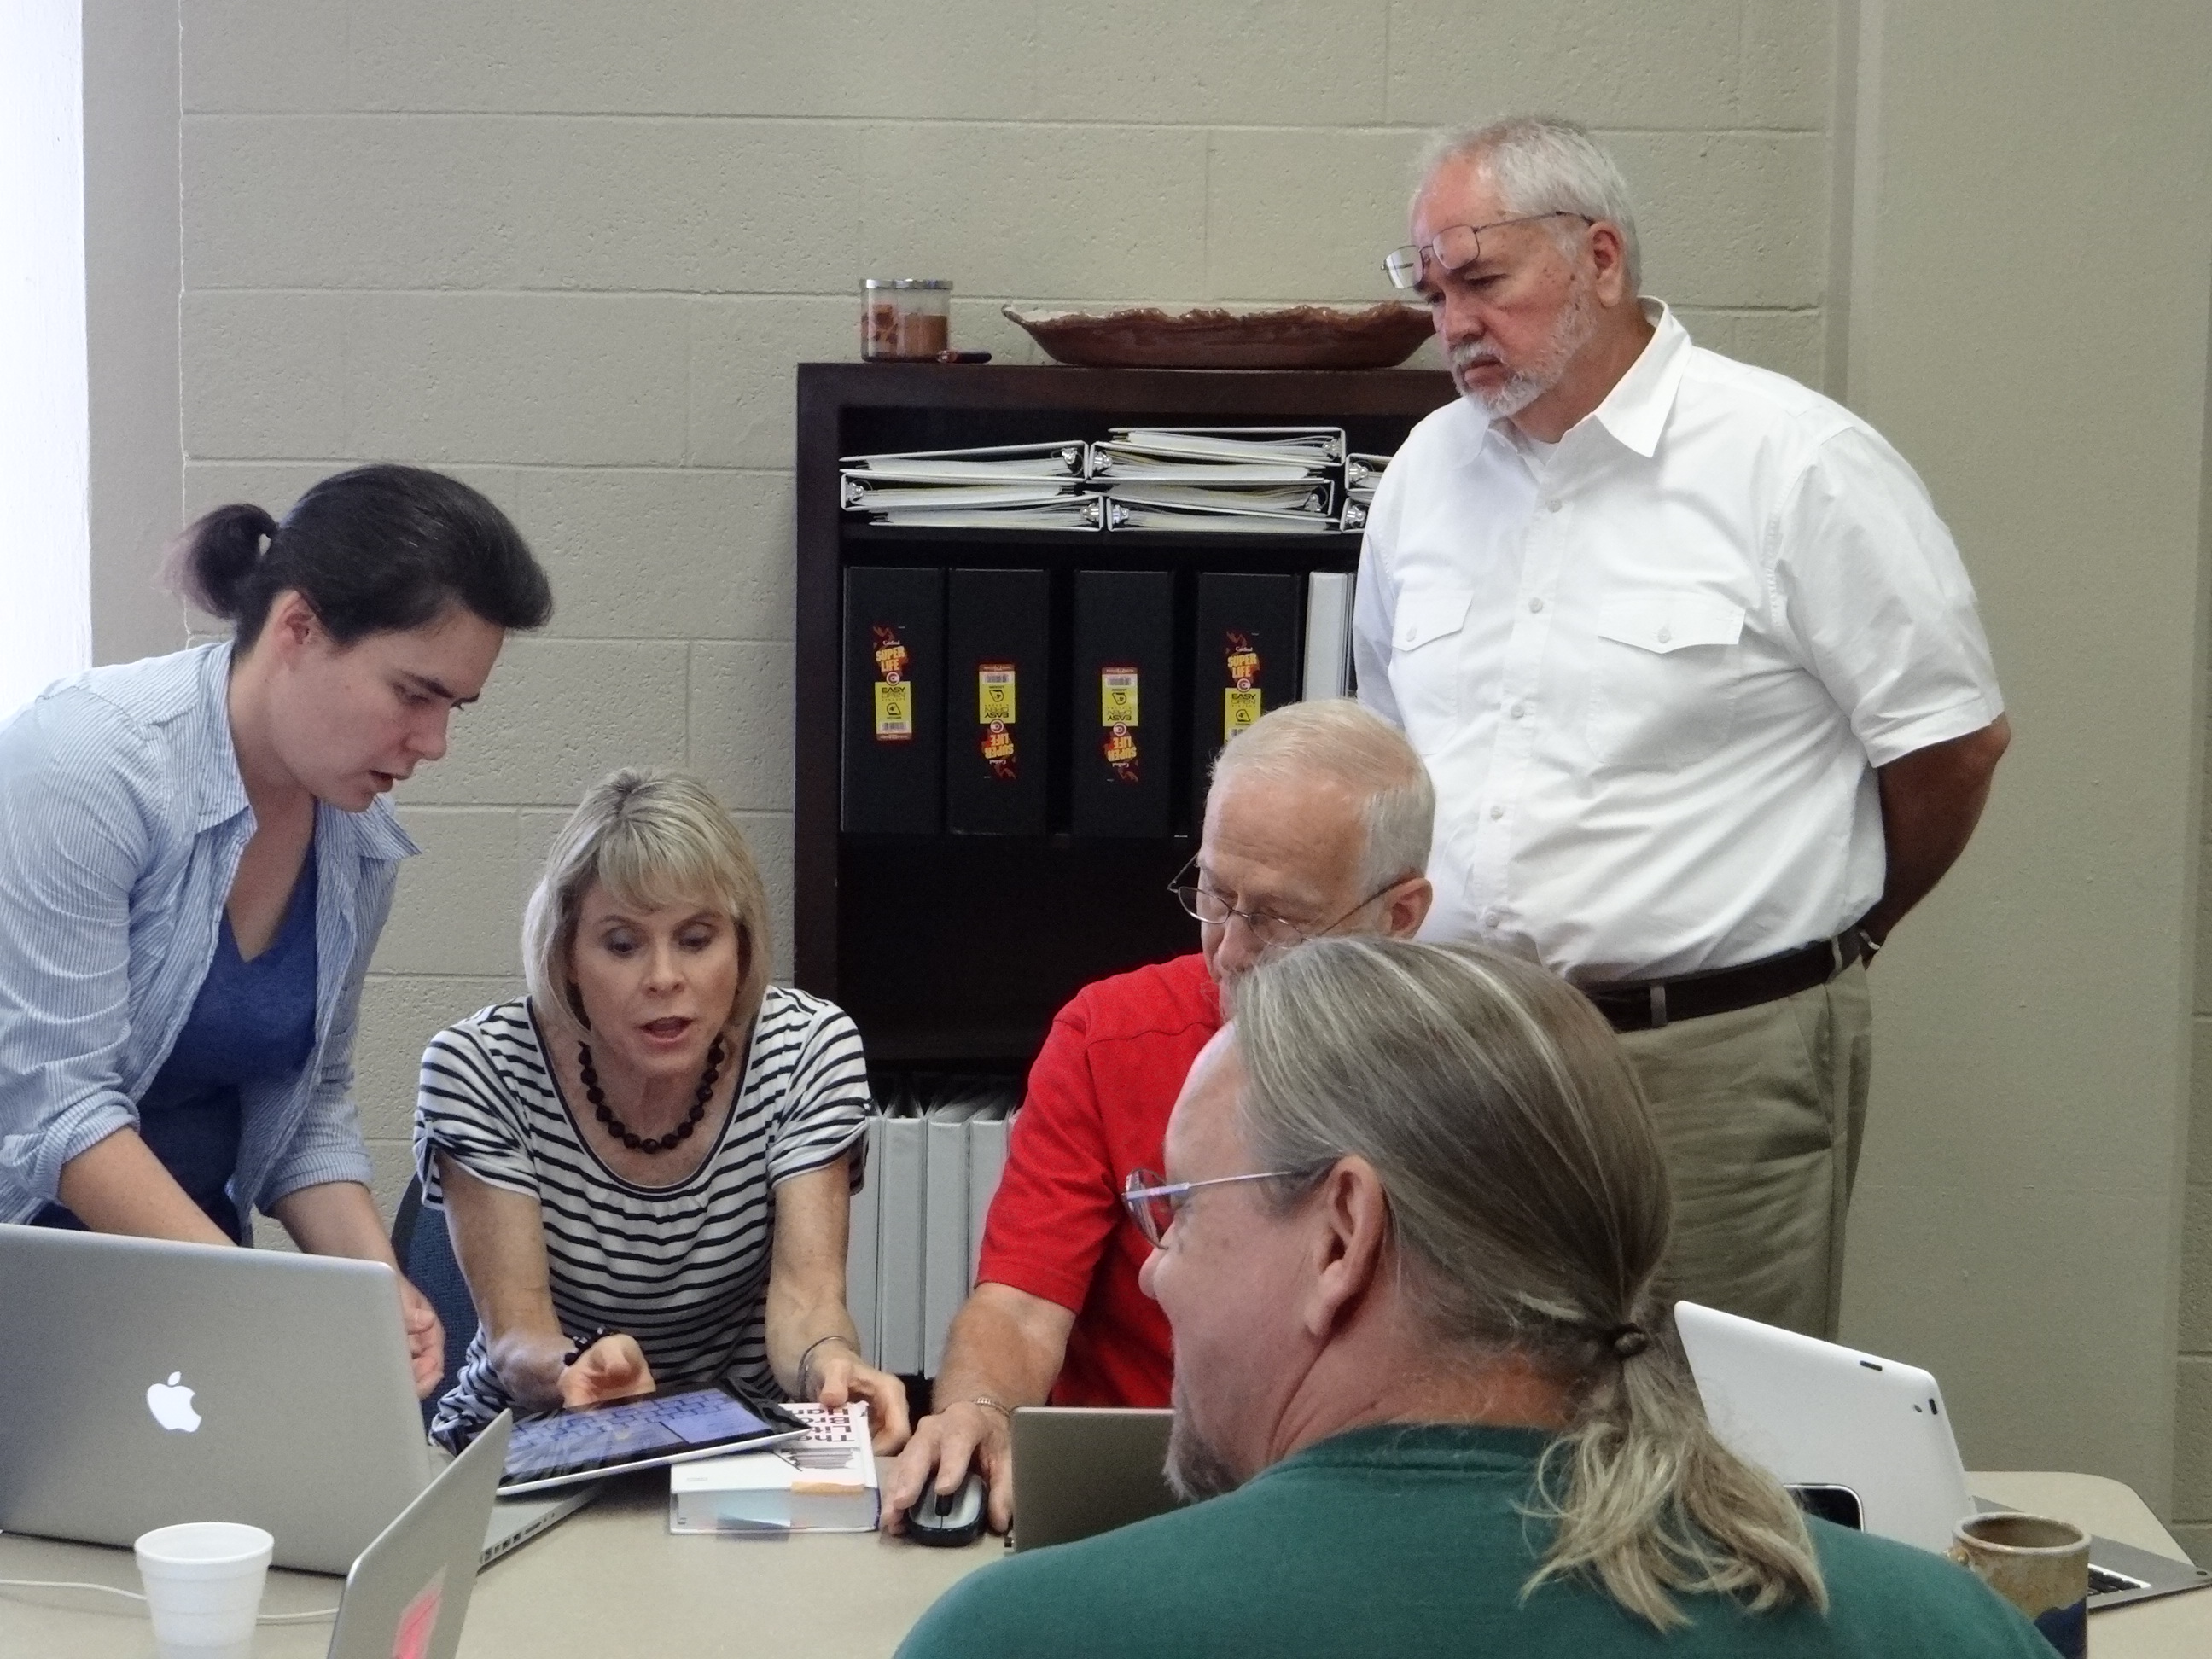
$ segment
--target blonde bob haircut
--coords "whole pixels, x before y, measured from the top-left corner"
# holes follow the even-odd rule
[[[586,1028],[568,965],[583,898],[596,881],[618,905],[640,911],[686,902],[723,913],[736,930],[741,953],[740,979],[725,1029],[734,1035],[750,1025],[765,995],[773,945],[764,885],[741,830],[703,781],[686,772],[623,769],[610,775],[589,792],[556,837],[526,908],[523,932],[525,973],[532,1003],[540,1016],[577,1031]]]

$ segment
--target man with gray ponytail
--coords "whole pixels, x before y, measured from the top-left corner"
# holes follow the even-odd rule
[[[1438,788],[1437,902],[1424,938],[1480,939],[1542,963],[1585,989],[1624,1037],[1656,1118],[1680,1197],[1670,1273],[1686,1295],[1744,1316],[1832,1338],[1840,1306],[1844,1224],[1867,1098],[1871,1040],[1865,963],[1967,845],[2009,735],[1972,591],[1955,545],[1910,465],[1857,415],[1796,382],[1694,345],[1676,314],[1641,291],[1638,231],[1621,173],[1587,131],[1567,121],[1522,117],[1439,139],[1421,173],[1407,243],[1382,260],[1394,282],[1426,299],[1462,398],[1417,426],[1385,474],[1364,538],[1354,631],[1361,700],[1407,732]]]
[[[927,1613],[900,1650],[903,1659],[1012,1656],[1574,1654],[1667,1651],[1682,1656],[2049,1656],[2035,1629],[1970,1574],[1935,1555],[1804,1519],[1779,1486],[1723,1448],[1706,1423],[1655,1279],[1668,1243],[1672,1203],[1658,1140],[1632,1068],[1601,1018],[1582,996],[1540,968],[1477,945],[1330,939],[1255,968],[1240,984],[1236,1017],[1194,1065],[1166,1131],[1164,1171],[1133,1175],[1123,1201],[1152,1247],[1141,1279],[1172,1326],[1176,1379],[1169,1474],[1194,1506],[1067,1547],[1028,1553],[961,1583]]]

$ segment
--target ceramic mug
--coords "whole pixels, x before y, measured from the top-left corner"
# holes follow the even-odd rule
[[[1958,1522],[1949,1554],[2029,1618],[2063,1659],[2086,1659],[2087,1600],[2090,1537],[2081,1528],[2063,1520],[2021,1513],[1995,1512],[1975,1515]]]

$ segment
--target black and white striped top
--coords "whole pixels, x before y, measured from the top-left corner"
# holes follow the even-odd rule
[[[434,1150],[454,1158],[486,1183],[535,1198],[542,1206],[554,1310],[563,1330],[577,1335],[603,1326],[637,1339],[659,1385],[707,1382],[724,1374],[771,1399],[779,1393],[767,1361],[764,1319],[776,1184],[843,1157],[861,1135],[871,1103],[860,1039],[850,1019],[833,1005],[796,990],[770,986],[756,1024],[735,1104],[713,1150],[692,1176],[669,1188],[639,1188],[611,1170],[583,1137],[552,1075],[526,1000],[492,1005],[433,1037],[423,1056],[413,1137],[425,1204],[443,1207]],[[511,1402],[487,1358],[479,1328],[455,1386],[441,1401],[432,1435],[457,1449]]]

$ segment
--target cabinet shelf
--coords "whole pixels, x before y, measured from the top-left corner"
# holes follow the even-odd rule
[[[1354,568],[1361,538],[1356,532],[1305,535],[975,530],[870,525],[837,504],[840,455],[1102,437],[1113,425],[1341,425],[1356,451],[1393,452],[1415,422],[1455,395],[1443,373],[1103,370],[1021,366],[817,363],[799,366],[793,955],[796,982],[851,1012],[877,1066],[1018,1070],[1027,1066],[1059,1006],[1090,981],[1196,948],[1197,929],[1165,888],[1195,849],[1195,786],[1179,783],[1171,834],[1156,837],[1089,836],[1069,832],[1064,760],[1054,779],[1049,833],[1027,836],[851,834],[841,830],[843,573],[853,564],[1048,569],[1057,586],[1079,570],[1173,570],[1185,585],[1200,571],[1302,573]],[[1180,781],[1189,772],[1188,736],[1158,751]],[[1055,724],[1073,706],[1064,684],[1046,700]],[[1064,586],[1054,586],[1055,630],[1066,627]]]

